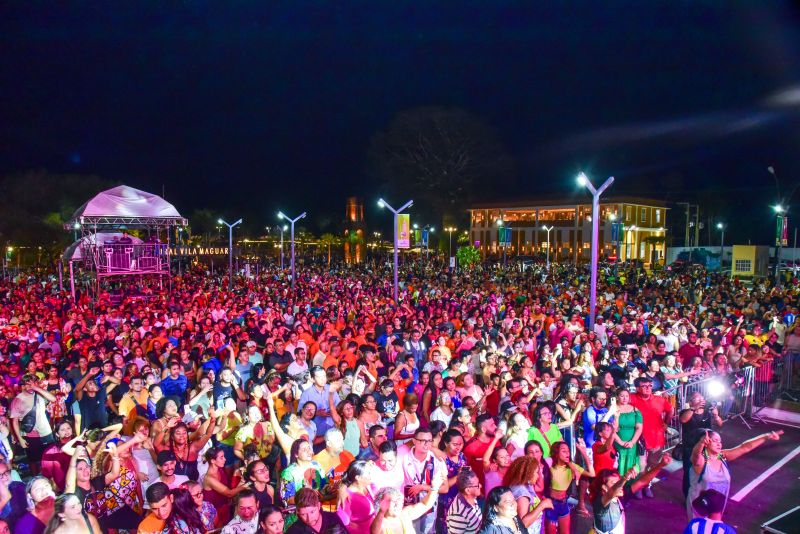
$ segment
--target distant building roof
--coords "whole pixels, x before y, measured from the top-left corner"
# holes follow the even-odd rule
[[[538,197],[534,199],[513,199],[506,201],[476,202],[469,206],[466,210],[487,209],[515,209],[533,207],[570,206],[591,204],[592,198],[587,195],[577,195],[569,197],[547,198]],[[649,206],[662,207],[666,208],[666,201],[658,199],[638,197],[618,196],[610,196],[608,197],[601,197],[601,204],[635,204]]]

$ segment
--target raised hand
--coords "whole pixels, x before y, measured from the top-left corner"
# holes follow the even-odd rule
[[[772,431],[767,434],[767,438],[774,441],[779,441],[780,437],[784,432],[783,430],[778,430],[776,431]]]

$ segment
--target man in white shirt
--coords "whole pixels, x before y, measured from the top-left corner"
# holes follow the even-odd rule
[[[429,429],[418,429],[412,439],[413,445],[408,454],[403,455],[400,459],[404,475],[405,494],[410,497],[414,497],[418,502],[424,498],[432,488],[433,478],[442,473],[446,474],[446,466],[442,461],[437,459],[431,451],[432,435]],[[419,534],[431,534],[434,530],[437,512],[435,503],[430,512],[413,521],[415,531]],[[439,493],[447,493],[448,485],[445,478],[445,483],[438,489]]]
[[[222,534],[255,534],[258,530],[258,525],[259,505],[255,493],[250,489],[239,492],[234,499],[235,515],[227,525],[222,530]]]
[[[175,471],[177,459],[174,453],[170,450],[165,450],[158,453],[157,458],[157,465],[160,475],[155,482],[162,482],[167,485],[170,489],[175,489],[181,486],[184,482],[188,481],[188,477],[184,475],[176,475]]]

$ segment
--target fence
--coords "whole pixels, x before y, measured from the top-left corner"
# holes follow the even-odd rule
[[[741,370],[723,375],[717,375],[707,376],[700,379],[680,384],[676,387],[661,393],[669,397],[673,405],[673,417],[667,422],[666,441],[666,450],[671,450],[675,448],[683,441],[682,426],[680,422],[680,411],[688,404],[692,394],[700,392],[709,404],[715,404],[718,408],[720,416],[724,419],[739,418],[745,425],[750,426],[744,416],[750,416],[753,404],[755,368],[748,367]]]

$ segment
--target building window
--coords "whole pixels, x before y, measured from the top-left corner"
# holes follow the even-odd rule
[[[661,210],[657,209],[655,211],[655,223],[661,223]]]
[[[632,207],[630,206],[626,206],[625,209],[625,219],[626,221],[630,221],[632,218]]]
[[[646,222],[647,220],[647,210],[646,208],[642,208],[641,211],[641,220],[642,222]]]
[[[739,272],[750,272],[752,269],[752,261],[748,259],[737,259],[735,262],[735,270]]]

